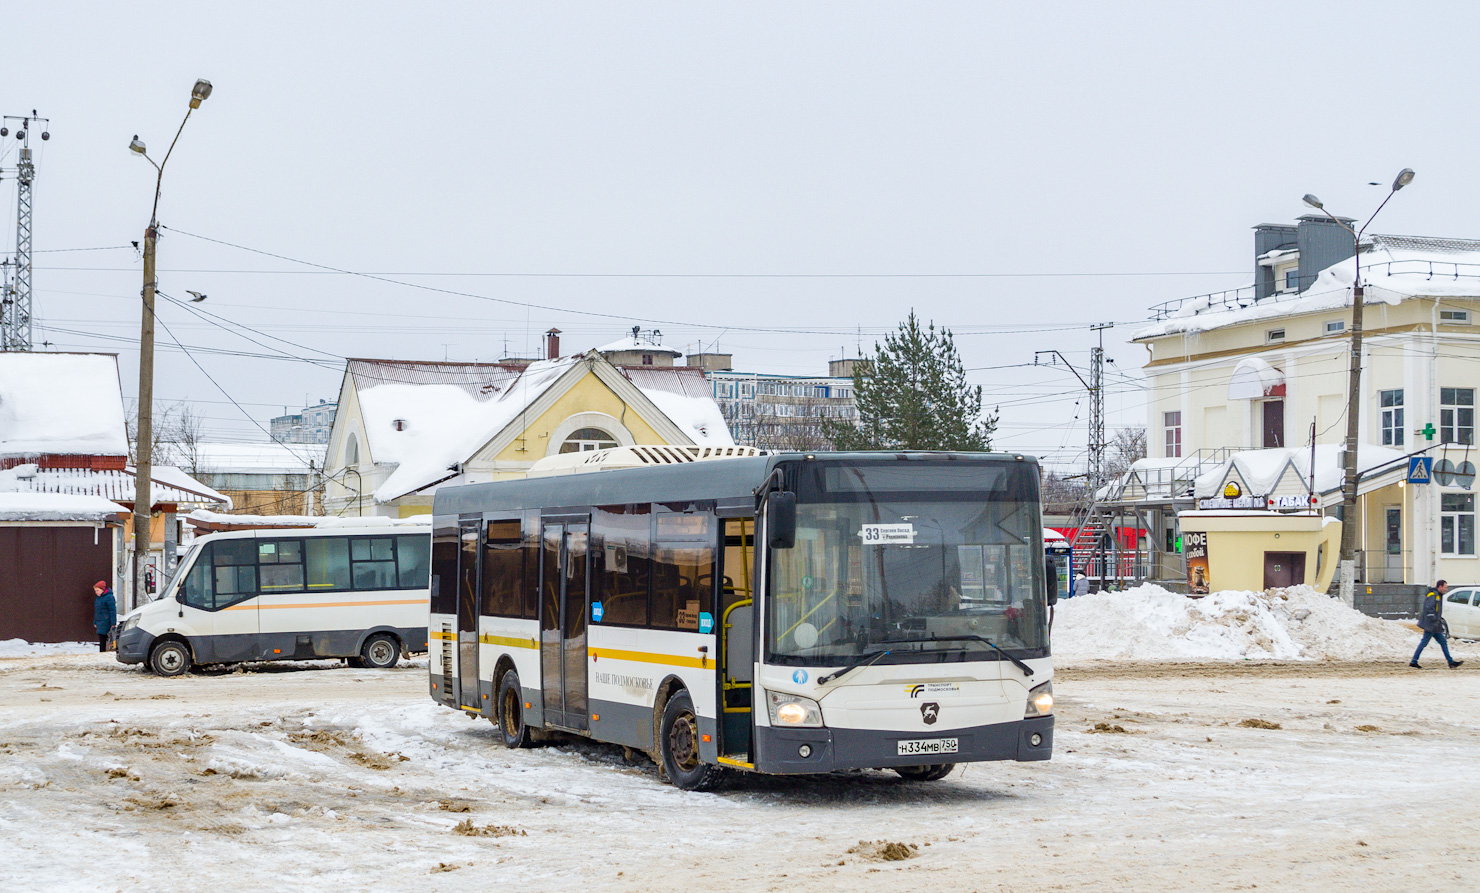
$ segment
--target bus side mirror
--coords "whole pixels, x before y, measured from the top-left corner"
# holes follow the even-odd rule
[[[1046,558],[1045,565],[1047,596],[1047,603],[1051,606],[1056,604],[1059,595],[1058,588],[1058,564],[1054,559]]]
[[[767,496],[766,514],[769,546],[774,549],[789,549],[794,547],[796,532],[796,494],[788,491],[772,491]]]

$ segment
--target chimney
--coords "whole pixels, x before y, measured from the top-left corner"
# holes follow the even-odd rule
[[[560,357],[560,342],[559,340],[560,330],[556,328],[552,328],[545,333],[546,349],[546,360],[552,360]]]

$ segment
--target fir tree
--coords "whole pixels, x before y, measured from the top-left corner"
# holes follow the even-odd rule
[[[854,378],[854,393],[859,415],[858,425],[830,423],[827,434],[838,450],[931,450],[988,451],[997,423],[997,416],[981,417],[981,387],[969,385],[950,330],[929,325],[923,329],[913,311],[896,333],[886,335],[882,348],[876,342],[874,356],[856,367]]]

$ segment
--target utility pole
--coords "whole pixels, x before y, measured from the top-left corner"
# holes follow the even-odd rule
[[[1339,598],[1348,606],[1354,605],[1358,478],[1359,474],[1358,452],[1360,437],[1361,382],[1364,309],[1364,288],[1361,281],[1360,242],[1366,229],[1396,192],[1410,183],[1414,177],[1413,169],[1405,168],[1394,179],[1389,193],[1360,229],[1355,229],[1325,209],[1323,203],[1313,195],[1307,194],[1302,198],[1306,204],[1321,211],[1353,237],[1355,272],[1352,289],[1353,297],[1348,386],[1347,427],[1345,442],[1341,541],[1339,567]]]
[[[145,592],[145,572],[151,544],[152,408],[154,361],[154,327],[156,287],[156,249],[158,233],[157,211],[162,185],[163,170],[192,111],[212,93],[212,84],[201,78],[194,84],[188,110],[162,161],[156,165],[148,155],[146,145],[135,135],[128,149],[149,161],[157,170],[156,190],[144,241],[139,376],[139,394],[137,411],[136,488],[133,510],[134,542],[132,603],[136,606]]]
[[[0,351],[32,351],[32,192],[35,170],[34,160],[30,143],[30,125],[33,121],[42,122],[41,140],[49,140],[49,133],[43,126],[50,121],[36,115],[34,109],[31,116],[5,116],[5,126],[0,126],[0,138],[10,134],[9,122],[18,121],[14,134],[21,143],[16,171],[17,189],[17,222],[14,284],[8,286],[0,300]]]

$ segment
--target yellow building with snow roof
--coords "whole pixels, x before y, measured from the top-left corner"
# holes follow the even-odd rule
[[[556,332],[548,336],[546,360],[468,363],[349,359],[325,459],[325,510],[330,515],[381,515],[401,517],[430,513],[434,491],[440,486],[524,477],[535,461],[557,454],[629,445],[728,446],[734,443],[701,369],[668,365],[616,365],[598,350],[560,357]]]

